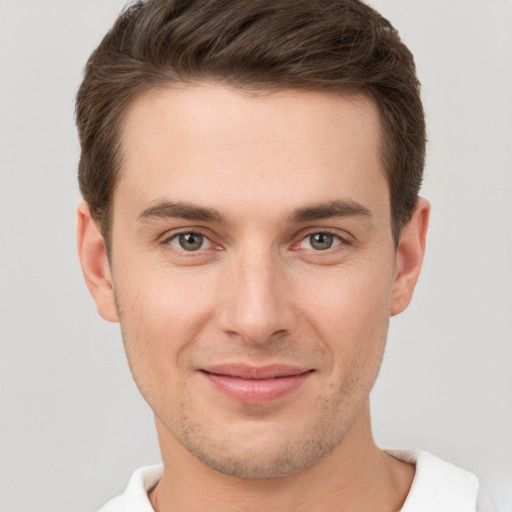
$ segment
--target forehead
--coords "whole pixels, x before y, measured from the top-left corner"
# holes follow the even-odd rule
[[[258,94],[248,94],[222,86],[208,85],[164,89],[150,92],[138,98],[128,111],[121,133],[123,163],[114,203],[127,196],[133,201],[148,203],[162,196],[171,196],[175,199],[193,199],[204,204],[219,201],[234,209],[240,197],[257,205],[260,199],[267,205],[273,200],[284,209],[297,207],[299,202],[314,202],[342,196],[358,196],[358,200],[381,196],[387,201],[388,191],[381,159],[378,113],[372,101],[365,97],[290,90]]]

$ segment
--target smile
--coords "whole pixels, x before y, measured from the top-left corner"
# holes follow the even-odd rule
[[[257,367],[245,365],[219,365],[200,370],[201,372],[216,389],[229,397],[245,404],[254,405],[266,404],[277,400],[291,393],[301,386],[304,381],[314,372],[310,369],[304,369],[287,365],[270,365],[262,367]]]

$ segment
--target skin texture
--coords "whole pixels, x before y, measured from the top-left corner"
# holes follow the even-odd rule
[[[120,321],[128,360],[137,385],[154,412],[164,464],[164,476],[150,497],[158,510],[331,510],[335,502],[337,510],[399,510],[408,491],[415,470],[378,451],[372,439],[368,398],[382,360],[389,319],[408,305],[421,267],[430,205],[421,199],[410,223],[405,227],[396,252],[392,240],[388,187],[379,154],[380,142],[378,116],[373,103],[365,98],[292,91],[253,96],[213,84],[155,91],[135,101],[123,126],[123,169],[114,197],[111,266],[107,260],[104,243],[85,203],[79,207],[78,246],[85,277],[100,314],[109,321]],[[204,370],[220,364],[251,366],[290,365],[308,373],[298,386],[280,398],[253,403],[228,396],[213,385]],[[198,250],[185,250],[187,235]],[[319,241],[332,241],[332,247],[314,245]]]

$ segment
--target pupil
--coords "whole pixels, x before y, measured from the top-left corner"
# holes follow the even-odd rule
[[[182,248],[186,250],[191,251],[199,249],[202,245],[203,241],[203,235],[196,233],[187,233],[179,236],[179,242]]]
[[[333,240],[333,236],[328,233],[317,233],[310,236],[310,242],[312,247],[318,250],[324,250],[328,249],[332,246]]]

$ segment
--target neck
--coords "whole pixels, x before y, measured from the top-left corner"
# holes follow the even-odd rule
[[[157,427],[164,465],[163,475],[159,483],[148,495],[156,512],[184,512],[192,510],[207,510],[211,512],[229,512],[233,511],[297,512],[356,511],[377,510],[384,512],[398,511],[405,500],[414,476],[414,467],[391,457],[377,448],[374,442],[370,427],[369,406],[359,415],[343,440],[334,450],[311,467],[290,476],[272,479],[251,479],[235,477],[223,474],[203,464],[184,449],[157,419]]]

